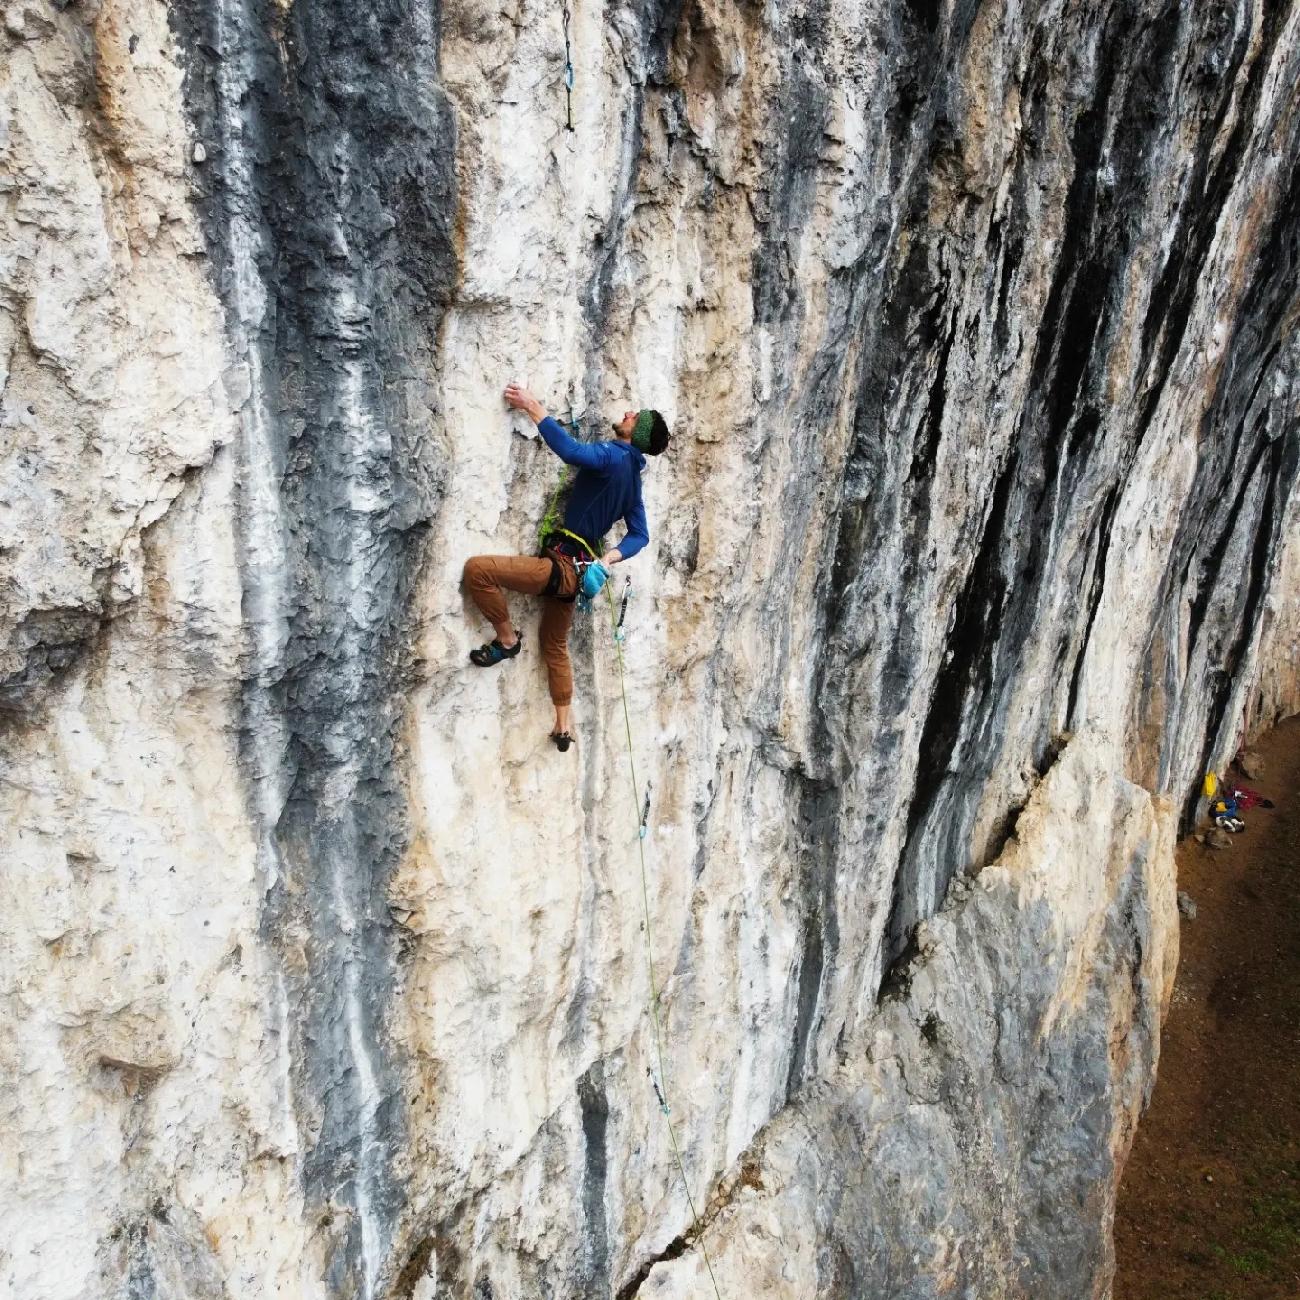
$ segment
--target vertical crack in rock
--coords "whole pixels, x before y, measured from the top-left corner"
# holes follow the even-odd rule
[[[805,239],[812,212],[821,143],[831,111],[824,7],[812,6],[794,30],[794,42],[789,54],[787,92],[771,107],[771,156],[765,168],[764,183],[754,200],[759,245],[752,256],[751,291],[760,362],[760,383],[773,389],[768,399],[774,411],[804,406],[799,422],[809,429],[824,429],[831,420],[836,398],[833,384],[811,384],[805,392],[795,392],[786,379],[801,323],[802,305],[795,286],[799,244]],[[799,864],[800,935],[793,973],[795,1014],[785,1092],[790,1096],[807,1074],[825,973],[834,962],[839,940],[836,918],[834,833],[837,794],[818,778],[804,777],[793,792],[798,796],[801,857]],[[808,519],[810,502],[806,491],[791,483],[781,507],[793,537],[799,535],[799,521]],[[832,344],[842,362],[843,339]]]
[[[598,363],[595,353],[607,329],[612,286],[626,224],[633,208],[644,140],[644,119],[649,89],[665,86],[669,53],[680,23],[685,0],[636,0],[631,10],[640,42],[635,63],[624,53],[624,63],[633,79],[633,92],[627,100],[618,129],[621,162],[616,192],[607,221],[595,240],[599,251],[581,296],[583,313],[589,332],[588,387]]]
[[[1065,242],[1083,256],[1060,261],[1038,333],[1037,359],[1017,443],[999,477],[980,549],[960,598],[920,743],[905,846],[895,884],[887,937],[886,962],[901,955],[915,922],[934,911],[952,875],[959,870],[981,790],[998,756],[998,720],[1015,674],[1006,671],[1035,632],[1040,605],[1057,573],[1054,539],[1065,530],[1065,515],[1073,509],[1100,418],[1094,405],[1080,396],[1089,391],[1089,373],[1126,259],[1129,237],[1125,224],[1110,221],[1098,195],[1102,165],[1123,173],[1113,180],[1141,198],[1145,180],[1141,147],[1107,156],[1114,121],[1123,121],[1136,91],[1126,93],[1121,79],[1127,67],[1116,50],[1141,32],[1159,75],[1170,61],[1170,37],[1159,24],[1144,28],[1137,6],[1118,5],[1096,38],[1100,64],[1092,102],[1078,114],[1073,131],[1074,175],[1066,202]],[[1157,101],[1168,90],[1142,82],[1141,93]],[[1118,91],[1122,101],[1117,113],[1112,103]]]
[[[1112,537],[1112,526],[1121,495],[1121,485],[1115,482],[1107,492],[1099,511],[1088,549],[1092,574],[1085,603],[1086,613],[1078,651],[1071,675],[1065,715],[1070,725],[1074,725],[1081,681],[1088,646],[1104,592]]]
[[[910,253],[884,284],[869,261],[853,266],[838,288],[849,313],[833,339],[842,356],[848,339],[857,336],[861,343],[853,437],[846,464],[836,522],[828,539],[827,581],[819,594],[820,652],[814,676],[814,741],[819,774],[802,794],[802,822],[808,830],[803,864],[803,931],[796,973],[796,1018],[787,1094],[793,1092],[816,1062],[810,1047],[820,1028],[819,1006],[827,971],[835,966],[840,942],[836,908],[843,884],[839,875],[844,854],[842,796],[821,787],[841,785],[852,760],[844,728],[855,665],[869,651],[869,628],[880,628],[880,615],[869,611],[881,576],[873,560],[878,538],[896,521],[885,513],[897,510],[899,527],[922,530],[927,513],[924,502],[941,436],[949,359],[955,339],[959,311],[922,240],[913,241]],[[900,193],[891,223],[898,234],[924,224],[937,180],[920,162],[945,148],[951,135],[948,73],[961,62],[978,6],[957,5],[947,29],[938,28],[932,7],[920,4],[895,14],[892,48],[898,50],[894,102],[889,113],[891,176]],[[928,373],[926,413],[910,462],[911,511],[879,494],[887,473],[881,443],[893,420],[891,405],[910,383],[909,371]],[[755,318],[781,320],[793,270],[783,267],[776,249],[766,248],[755,265]],[[878,649],[886,657],[882,683],[908,681],[909,622],[917,617],[903,603],[894,639]],[[805,393],[806,419],[827,423],[835,386],[823,383]],[[891,763],[886,735],[878,756],[883,767]],[[869,843],[880,829],[868,824],[860,834]],[[915,551],[908,545],[904,563],[915,563]],[[869,820],[881,810],[855,810]],[[906,590],[907,575],[895,575]]]
[[[147,1225],[133,1224],[126,1231],[128,1243],[127,1250],[127,1300],[158,1300],[159,1295],[157,1283],[148,1250]]]
[[[244,610],[248,633],[243,750],[266,898],[262,933],[281,961],[270,1020],[288,1070],[282,1152],[298,1154],[305,1193],[328,1214],[327,1277],[334,1292],[376,1297],[389,1270],[388,1247],[404,1196],[393,1167],[403,1123],[400,1087],[383,1024],[393,981],[395,949],[386,910],[386,884],[406,841],[401,762],[402,686],[409,680],[408,611],[441,481],[426,459],[424,377],[432,371],[431,343],[452,276],[453,142],[451,116],[436,81],[438,8],[425,0],[388,0],[353,11],[324,0],[305,0],[289,9],[261,0],[190,1],[173,12],[188,58],[186,94],[199,136],[216,144],[203,216],[221,281],[243,397],[239,446]]]
[[[959,314],[941,273],[928,285],[929,251],[913,230],[925,220],[933,178],[922,164],[951,146],[949,75],[963,57],[977,5],[956,5],[947,29],[937,29],[927,5],[891,14],[888,36],[893,92],[887,119],[891,184],[898,190],[878,207],[877,242],[886,246],[895,236],[914,250],[892,282],[882,282],[875,258],[861,257],[836,272],[824,321],[806,323],[826,333],[802,388],[774,393],[770,400],[778,418],[794,430],[831,428],[845,382],[857,383],[857,408],[835,525],[826,539],[826,561],[817,601],[813,684],[812,771],[801,793],[801,824],[809,829],[801,862],[801,938],[795,970],[795,1022],[788,1091],[817,1063],[808,1046],[819,1036],[826,973],[836,974],[840,938],[836,910],[863,868],[863,855],[841,841],[846,830],[867,819],[854,841],[875,839],[883,812],[826,792],[842,785],[862,743],[846,727],[858,667],[883,619],[874,599],[880,580],[878,539],[893,527],[914,528],[927,516],[922,492],[914,485],[916,509],[890,502],[880,490],[887,473],[882,445],[894,402],[913,373],[928,373],[929,410],[910,462],[921,487],[928,483],[943,425],[947,369]],[[823,140],[836,78],[835,63],[816,42],[825,36],[826,11],[815,6],[795,28],[811,47],[796,51],[797,92],[783,99],[779,123],[773,122],[776,156],[758,206],[761,240],[752,272],[763,386],[800,370],[795,351],[805,306],[796,284],[798,250],[814,183],[824,179]],[[884,679],[905,681],[911,669],[895,662],[911,612],[901,607],[899,636],[887,654]],[[808,502],[793,482],[782,500],[782,515],[796,522],[808,517]],[[844,371],[853,346],[857,347],[857,381]],[[890,736],[884,735],[877,756],[888,769]],[[902,562],[912,565],[916,556],[905,547]],[[905,590],[908,574],[894,576]]]
[[[836,833],[840,812],[840,796],[837,789],[816,789],[814,783],[806,781],[800,805],[803,896],[801,902],[802,928],[796,976],[796,1011],[785,1093],[791,1099],[801,1084],[815,1072],[816,1061],[810,1051],[817,1025],[823,977],[839,951],[839,932],[835,892],[835,863]]]

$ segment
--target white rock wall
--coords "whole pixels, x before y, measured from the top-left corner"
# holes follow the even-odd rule
[[[229,349],[188,181],[192,155],[175,46],[160,5],[107,3],[94,16],[35,3],[7,7],[0,89],[6,206],[0,237],[0,338],[3,342],[3,541],[6,696],[3,781],[3,1033],[5,1150],[0,1290],[15,1297],[139,1295],[151,1275],[158,1295],[273,1294],[286,1278],[317,1295],[295,1182],[296,1122],[287,1093],[285,1011],[258,932],[260,899],[236,742],[243,639],[230,446],[236,419],[223,382]]]
[[[1145,5],[575,4],[574,132],[564,131],[560,10],[548,6],[115,3],[65,9],[27,0],[6,7],[0,74],[0,528],[4,893],[0,1283],[14,1297],[700,1296],[705,1245],[723,1296],[1106,1295],[1115,1180],[1153,1070],[1176,949],[1171,846],[1197,773],[1231,754],[1248,699],[1258,718],[1291,709],[1296,617],[1294,191],[1300,10],[1238,3],[1217,17]],[[633,563],[626,657],[634,761],[653,794],[645,860],[672,1121],[703,1232],[697,1236],[658,1101],[636,821],[614,649],[599,618],[575,626],[577,749],[556,755],[530,603],[518,600],[526,655],[487,675],[463,658],[485,632],[457,585],[469,554],[529,549],[558,467],[498,396],[513,377],[593,435],[629,405],[657,404],[676,431],[672,452],[646,472],[652,546]]]

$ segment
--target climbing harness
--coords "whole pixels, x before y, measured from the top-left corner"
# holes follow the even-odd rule
[[[584,613],[590,613],[595,598],[606,585],[610,575],[609,571],[601,561],[595,549],[586,539],[562,526],[552,526],[549,536],[557,535],[568,538],[577,543],[589,554],[590,560],[578,559],[574,561],[578,577],[577,598],[578,608]]]
[[[570,132],[574,131],[572,115],[572,93],[574,86],[574,69],[571,59],[570,36],[570,14],[568,3],[563,3],[562,8],[562,15],[565,50],[565,66],[564,79],[566,94],[566,130]]]

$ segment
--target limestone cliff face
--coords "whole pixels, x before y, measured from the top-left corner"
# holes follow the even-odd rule
[[[1295,595],[1300,589],[1300,494],[1292,494],[1288,508],[1289,520],[1284,524],[1282,566],[1275,578],[1273,588],[1266,600],[1259,656],[1262,666],[1255,695],[1247,704],[1247,735],[1252,738],[1281,720],[1300,713],[1300,600]]]
[[[1231,755],[1244,720],[1298,708],[1300,379],[1300,7],[1288,0],[993,3],[989,0],[637,0],[569,5],[574,131],[565,130],[563,5],[438,0],[7,0],[0,38],[0,583],[3,896],[0,1281],[17,1298],[676,1297],[723,1296],[1106,1296],[1115,1180],[1152,1073],[1177,948],[1171,848],[1205,770]],[[555,754],[531,605],[518,602],[526,655],[487,675],[464,659],[485,631],[457,585],[469,554],[529,549],[558,467],[498,394],[515,377],[594,437],[628,405],[658,405],[676,440],[646,474],[652,545],[632,563],[626,650],[634,759],[650,789],[648,918],[661,990],[667,1080],[657,1079],[637,843],[642,790],[630,788],[614,649],[599,618],[575,626],[578,747]],[[653,1084],[667,1083],[685,1188]]]

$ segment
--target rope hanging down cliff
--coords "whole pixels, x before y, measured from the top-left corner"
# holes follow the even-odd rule
[[[651,407],[627,412],[614,424],[612,441],[585,444],[561,426],[525,387],[512,383],[503,392],[507,405],[530,416],[549,449],[576,471],[562,520],[557,512],[563,483],[551,499],[538,556],[473,556],[465,562],[464,579],[469,594],[497,633],[496,639],[469,654],[476,667],[493,667],[519,655],[523,635],[513,624],[505,598],[506,589],[545,597],[541,633],[557,727],[551,737],[559,751],[566,752],[574,740],[567,728],[572,688],[566,641],[574,607],[588,607],[603,585],[606,594],[618,669],[639,862],[655,1066],[647,1070],[662,1112],[699,1247],[717,1300],[722,1298],[703,1239],[703,1228],[690,1187],[670,1110],[654,951],[645,846],[649,807],[643,803],[637,775],[623,649],[623,625],[631,586],[625,587],[622,602],[617,604],[608,578],[610,567],[636,554],[649,540],[640,476],[647,457],[665,452],[672,438],[662,415]],[[605,551],[604,534],[621,518],[628,531],[617,547]],[[571,426],[579,427],[570,410]]]
[[[605,585],[618,670],[631,790],[633,816],[637,825],[637,841],[650,998],[649,1003],[655,1038],[658,1079],[651,1072],[651,1083],[666,1124],[675,1162],[691,1215],[696,1241],[705,1264],[716,1300],[723,1300],[703,1237],[703,1229],[691,1191],[670,1111],[668,1083],[664,1056],[662,1026],[659,1013],[659,995],[655,972],[651,917],[648,896],[648,875],[645,853],[650,793],[647,785],[644,806],[640,798],[640,785],[637,777],[623,651],[623,627],[631,584],[628,578],[622,601],[616,605],[611,584]],[[594,562],[600,558],[588,547]]]

